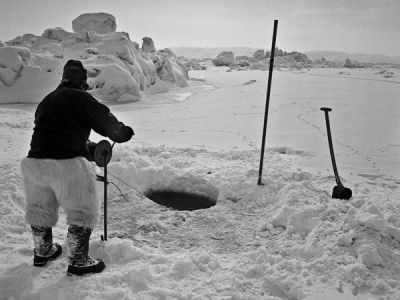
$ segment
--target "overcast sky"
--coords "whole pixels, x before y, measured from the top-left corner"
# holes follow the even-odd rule
[[[142,37],[147,36],[153,39],[157,48],[180,46],[217,47],[242,46],[269,49],[271,44],[273,20],[279,19],[277,46],[287,51],[334,50],[349,52],[378,53],[400,57],[400,0],[193,0],[38,0],[0,0],[0,40],[5,41],[26,33],[41,34],[47,28],[61,27],[68,31],[72,31],[72,20],[83,13],[106,12],[115,16],[117,24],[117,31],[125,31],[129,33],[132,40],[141,44]]]

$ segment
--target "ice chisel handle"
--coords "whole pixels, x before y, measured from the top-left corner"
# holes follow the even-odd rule
[[[274,20],[273,36],[272,41],[271,52],[270,56],[269,69],[268,84],[267,88],[266,101],[264,117],[264,121],[263,130],[261,150],[259,171],[258,184],[258,185],[262,185],[262,175],[263,165],[265,146],[266,133],[267,127],[268,116],[270,96],[272,79],[273,68],[276,44],[276,38],[277,32],[278,20]]]
[[[342,186],[342,184],[339,177],[337,168],[335,158],[332,141],[330,126],[329,118],[329,114],[328,113],[333,110],[331,108],[323,107],[320,109],[325,112],[325,116],[327,131],[328,140],[330,152],[331,159],[334,172],[335,178],[337,185]]]

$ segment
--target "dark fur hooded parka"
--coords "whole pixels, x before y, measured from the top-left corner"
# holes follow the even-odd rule
[[[132,138],[134,133],[131,127],[125,125],[117,120],[107,107],[99,102],[95,99],[79,85],[75,82],[64,79],[57,89],[49,94],[40,102],[35,113],[35,125],[28,157],[35,158],[64,159],[72,158],[82,156],[89,158],[89,151],[87,145],[88,138],[92,129],[97,133],[119,143],[125,142]]]

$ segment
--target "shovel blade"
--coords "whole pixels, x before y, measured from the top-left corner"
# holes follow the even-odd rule
[[[337,199],[342,199],[347,200],[351,198],[352,197],[352,193],[351,189],[338,185],[340,186],[336,186],[333,188],[332,197],[332,198]]]

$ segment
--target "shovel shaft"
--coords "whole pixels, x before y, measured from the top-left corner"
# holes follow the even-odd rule
[[[328,140],[330,152],[331,159],[334,172],[335,178],[337,185],[342,186],[342,184],[339,177],[337,168],[336,163],[333,146],[332,142],[332,138],[331,134],[329,118],[329,111],[333,110],[329,108],[321,108],[321,110],[325,112],[325,119],[326,123]]]

